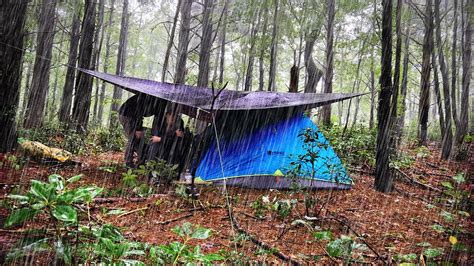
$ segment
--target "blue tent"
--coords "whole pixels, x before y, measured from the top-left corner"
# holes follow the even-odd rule
[[[244,126],[243,133],[237,137],[224,135],[219,141],[222,157],[222,168],[220,161],[216,140],[212,140],[197,169],[196,178],[205,181],[211,181],[218,184],[224,182],[228,185],[257,188],[289,188],[295,185],[301,187],[324,188],[349,189],[352,182],[340,160],[323,135],[309,117],[300,112],[289,117],[269,123],[254,130],[244,130],[248,126]],[[304,148],[304,140],[300,134],[306,130],[311,130],[317,134],[314,145],[317,156],[313,172],[311,164],[300,162],[299,157],[308,153]],[[301,166],[301,170],[295,174],[288,174],[295,166],[295,162]]]

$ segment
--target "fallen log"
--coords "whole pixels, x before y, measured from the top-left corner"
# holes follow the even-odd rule
[[[147,197],[116,197],[98,198],[94,198],[93,201],[95,203],[101,204],[102,203],[111,203],[123,200],[126,200],[132,202],[140,202],[145,201],[149,199],[157,198],[161,197],[165,197],[170,196],[167,194],[154,194]]]
[[[434,191],[441,193],[442,193],[442,190],[439,189],[426,184],[424,184],[418,181],[411,177],[407,174],[399,169],[395,168],[392,169],[394,169],[399,173],[405,178],[412,183],[413,183],[425,189],[431,190]]]

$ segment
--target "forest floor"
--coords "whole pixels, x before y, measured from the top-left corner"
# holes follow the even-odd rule
[[[434,261],[450,261],[458,264],[473,265],[474,223],[472,219],[458,215],[446,202],[450,199],[442,182],[453,181],[452,177],[461,172],[467,173],[467,185],[459,189],[469,192],[470,203],[474,187],[470,183],[474,162],[472,156],[467,162],[461,163],[440,161],[438,150],[431,146],[426,154],[420,157],[415,150],[406,150],[407,155],[417,159],[411,166],[398,172],[394,192],[384,194],[373,190],[373,178],[370,169],[348,168],[355,183],[351,190],[343,191],[313,191],[308,193],[317,201],[315,206],[306,217],[303,192],[233,188],[227,190],[232,207],[233,216],[240,228],[231,223],[222,188],[209,185],[201,185],[199,201],[186,200],[174,192],[174,187],[159,188],[152,195],[142,198],[112,195],[111,191],[121,186],[123,168],[111,173],[103,170],[103,166],[120,165],[122,153],[108,153],[77,157],[76,161],[81,162],[78,166],[52,167],[29,161],[20,171],[6,167],[0,168],[0,197],[4,199],[8,194],[28,189],[30,179],[47,180],[48,175],[55,173],[68,177],[80,173],[84,175],[78,185],[93,184],[108,189],[108,195],[100,195],[104,200],[95,202],[91,207],[91,214],[94,219],[120,227],[128,239],[153,244],[162,244],[180,240],[170,229],[186,221],[211,229],[213,235],[205,240],[193,240],[190,244],[199,245],[204,253],[222,250],[241,252],[240,261],[265,261],[269,263],[279,263],[283,261],[275,255],[284,255],[299,263],[314,263],[316,258],[320,262],[335,263],[341,259],[328,257],[326,247],[327,241],[317,241],[313,235],[315,229],[332,231],[334,239],[346,234],[368,248],[354,251],[348,261],[384,264],[390,258],[396,259],[408,254],[416,254],[416,261],[426,249],[443,249],[443,255],[436,257]],[[0,256],[4,257],[13,244],[21,239],[25,229],[40,228],[45,226],[39,218],[15,229],[0,229]],[[268,206],[262,207],[257,218],[255,201],[265,204],[267,196],[270,204],[276,200],[298,200],[293,210],[287,217],[282,218]],[[457,251],[450,240],[451,233],[434,231],[433,224],[447,228],[457,227],[456,239],[468,250]],[[0,206],[0,224],[3,224],[10,211],[4,203]],[[263,248],[236,231],[241,228],[254,239],[264,243],[268,248]],[[108,210],[121,209],[122,215],[107,215]],[[446,212],[453,212],[452,219],[445,219]],[[49,262],[43,258],[36,262]]]

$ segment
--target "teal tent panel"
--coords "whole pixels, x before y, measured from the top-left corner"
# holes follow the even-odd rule
[[[349,188],[352,182],[340,160],[326,139],[315,124],[305,114],[298,114],[288,119],[266,126],[236,138],[220,139],[220,145],[222,156],[222,168],[216,142],[211,143],[199,165],[195,176],[206,181],[222,182],[224,178],[228,184],[242,185],[254,187],[289,187],[291,182],[287,181],[280,184],[268,184],[281,181],[280,174],[286,175],[291,167],[291,163],[298,160],[298,156],[306,153],[303,147],[303,140],[299,136],[304,130],[309,128],[318,134],[316,141],[321,148],[317,148],[318,159],[314,166],[315,177],[311,179],[313,171],[310,164],[302,164],[301,176],[297,179],[303,180],[303,186],[342,188]]]

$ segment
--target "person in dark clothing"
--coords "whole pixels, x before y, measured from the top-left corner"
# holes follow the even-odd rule
[[[124,132],[128,140],[124,156],[125,164],[129,167],[134,167],[133,158],[134,152],[137,152],[138,156],[138,162],[140,163],[143,159],[144,133],[143,122],[143,118],[155,115],[162,116],[166,106],[166,101],[149,95],[138,93],[123,103],[119,110],[119,120],[124,128]]]
[[[151,142],[148,147],[147,160],[153,160],[160,159],[164,160],[169,164],[178,164],[178,176],[184,166],[183,149],[185,132],[183,120],[179,117],[178,112],[170,105],[163,116],[155,115],[154,121],[153,121]]]

